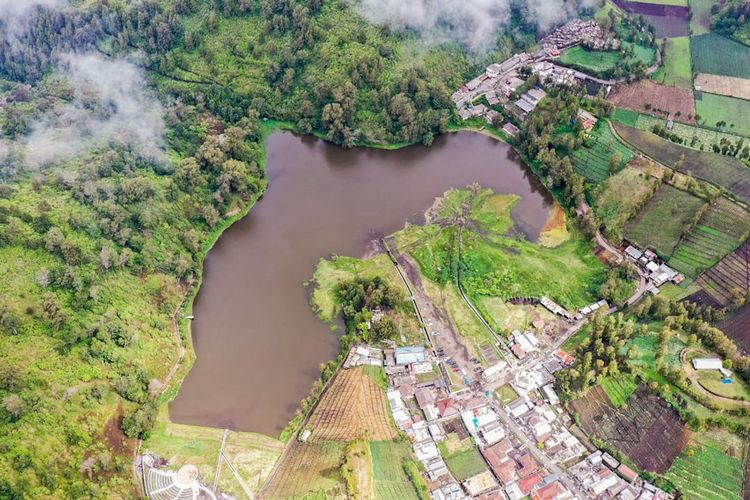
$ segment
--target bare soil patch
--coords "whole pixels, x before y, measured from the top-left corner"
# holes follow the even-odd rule
[[[609,96],[609,100],[619,107],[666,118],[671,118],[678,121],[690,124],[695,124],[695,104],[692,90],[662,85],[646,80],[642,80],[637,82],[616,87]]]
[[[703,91],[710,93],[734,97],[747,100],[750,100],[750,79],[699,73],[696,78],[695,84],[701,87]]]

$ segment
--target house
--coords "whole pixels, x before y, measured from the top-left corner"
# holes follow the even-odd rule
[[[492,91],[485,94],[485,96],[489,104],[492,106],[499,104],[500,102],[499,98],[497,96],[496,92]]]
[[[536,104],[529,101],[522,96],[522,97],[515,101],[515,105],[521,110],[524,117],[531,112],[536,108]]]
[[[521,490],[519,484],[516,482],[505,488],[505,493],[510,500],[519,500],[526,496]]]
[[[617,476],[609,469],[603,468],[599,474],[599,481],[591,485],[591,489],[595,496],[601,495],[605,491],[611,487],[617,484]]]
[[[502,130],[512,137],[514,137],[521,131],[516,126],[509,122],[502,127]]]
[[[427,354],[425,348],[422,346],[410,346],[406,347],[397,347],[395,351],[396,363],[399,365],[408,365],[414,363],[421,363],[427,360]]]
[[[533,489],[544,481],[542,474],[536,472],[520,479],[518,483],[521,490],[525,495],[529,495]]]
[[[441,418],[444,418],[457,415],[459,414],[460,408],[456,402],[449,398],[445,398],[447,399],[437,400],[436,404]]]
[[[482,375],[484,379],[489,379],[496,375],[500,373],[507,367],[507,363],[503,360],[502,360],[497,363],[491,366],[484,370]]]
[[[569,492],[561,485],[559,481],[553,481],[538,489],[531,496],[532,500],[556,500],[566,498],[572,498]]]
[[[505,485],[515,482],[518,478],[516,471],[516,463],[509,457],[509,453],[514,449],[509,438],[506,438],[482,450],[482,453],[489,464],[491,469],[497,478]]]
[[[555,405],[559,404],[559,398],[555,392],[553,384],[550,383],[542,387],[542,392],[545,398],[550,404]]]
[[[638,474],[634,472],[634,471],[624,464],[620,464],[620,465],[617,469],[617,473],[627,481],[632,483],[638,478]]]
[[[583,128],[587,132],[591,132],[597,123],[598,122],[598,118],[589,112],[580,108],[577,115],[577,119]]]
[[[486,75],[491,78],[497,77],[498,76],[502,73],[503,69],[503,65],[496,63],[492,64],[486,68]]]
[[[643,252],[637,248],[631,245],[628,245],[625,249],[624,251],[627,257],[628,257],[634,261],[638,261],[643,256]]]
[[[490,109],[485,113],[485,120],[486,120],[488,124],[493,125],[496,118],[500,116],[500,115],[501,114],[494,110]]]

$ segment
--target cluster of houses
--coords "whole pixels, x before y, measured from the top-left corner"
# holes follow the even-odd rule
[[[539,352],[540,342],[534,333],[530,331],[521,332],[518,330],[514,330],[511,335],[512,343],[510,347],[511,351],[519,360],[524,360],[530,353]]]
[[[595,20],[579,20],[578,19],[569,22],[544,37],[541,41],[545,53],[552,57],[556,57],[560,55],[560,51],[576,45],[583,45],[590,49],[599,50],[618,50],[620,47],[620,41],[605,32]]]
[[[672,496],[650,483],[640,478],[638,474],[609,454],[600,450],[598,450],[573,466],[569,470],[572,476],[585,492],[589,493],[592,498],[607,498],[621,500],[670,500]]]
[[[574,319],[579,320],[603,308],[606,310],[609,306],[606,300],[601,300],[596,302],[588,305],[584,307],[575,315]]]
[[[642,250],[627,242],[623,242],[624,253],[628,259],[640,267],[647,277],[651,285],[649,291],[654,295],[658,293],[658,288],[664,284],[670,282],[676,285],[681,283],[685,279],[683,275],[668,266],[650,249]]]

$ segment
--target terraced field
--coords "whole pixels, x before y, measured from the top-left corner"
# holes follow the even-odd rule
[[[637,385],[633,376],[626,374],[622,374],[616,377],[608,377],[602,380],[601,384],[600,384],[612,402],[613,405],[618,408],[623,406],[637,389]]]
[[[742,497],[742,492],[744,471],[742,459],[743,445],[740,440],[730,435],[729,439],[738,443],[727,443],[723,438],[726,433],[696,434],[673,464],[666,476],[686,499],[725,499]]]
[[[690,194],[665,184],[656,193],[640,212],[625,227],[623,234],[627,239],[642,247],[651,247],[660,255],[666,257],[672,254],[693,219],[704,204],[702,200]]]
[[[608,123],[602,121],[592,133],[592,137],[585,142],[584,146],[575,151],[573,155],[573,160],[575,171],[590,181],[597,183],[602,181],[611,175],[610,166],[611,158],[616,154],[620,155],[621,160],[617,163],[616,171],[622,169],[635,155],[634,151],[623,143],[612,133]]]
[[[750,352],[750,304],[747,304],[732,313],[724,320],[717,325],[720,329],[736,342],[743,350]]]
[[[746,240],[741,246],[721,260],[718,264],[699,277],[696,282],[717,305],[724,307],[728,306],[750,293],[750,240]]]
[[[750,214],[741,207],[724,198],[720,198],[711,205],[693,230],[685,237],[681,241],[669,260],[671,266],[688,276],[695,276],[707,270],[714,265],[723,257],[734,250],[747,236],[750,231]]]
[[[695,177],[723,187],[729,192],[746,201],[750,201],[750,169],[741,162],[735,158],[718,154],[696,151],[667,141],[652,133],[618,123],[613,124],[617,132],[627,143],[658,161],[683,173],[692,172]]]

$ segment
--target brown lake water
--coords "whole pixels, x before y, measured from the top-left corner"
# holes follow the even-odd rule
[[[269,189],[247,216],[226,231],[206,256],[203,284],[194,304],[192,331],[197,360],[170,407],[171,419],[176,422],[251,431],[276,436],[293,416],[300,400],[307,396],[315,379],[319,378],[319,365],[337,356],[339,336],[313,314],[304,282],[310,280],[319,259],[333,254],[363,256],[374,236],[390,234],[403,227],[405,221],[420,222],[424,211],[443,191],[477,182],[500,193],[514,193],[523,197],[512,212],[517,228],[534,240],[546,223],[553,200],[532,173],[507,145],[477,133],[464,132],[440,136],[431,147],[414,146],[396,151],[359,148],[345,150],[316,139],[284,132],[271,135],[267,141]]]

